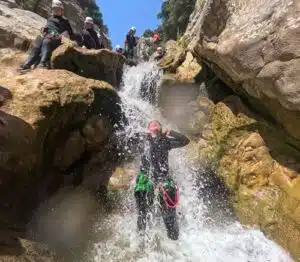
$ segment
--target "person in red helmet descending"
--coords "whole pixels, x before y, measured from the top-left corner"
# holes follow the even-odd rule
[[[137,225],[139,231],[144,231],[146,228],[146,217],[153,203],[155,193],[155,189],[157,189],[159,193],[159,200],[163,218],[167,231],[168,236],[170,239],[177,240],[179,236],[179,229],[176,216],[176,207],[178,204],[178,189],[173,179],[170,177],[169,172],[168,156],[171,149],[182,147],[189,143],[189,139],[184,135],[172,130],[162,131],[162,126],[158,121],[154,120],[148,124],[146,135],[143,140],[143,150],[141,160],[140,170],[136,179],[135,195],[138,212],[138,218]]]

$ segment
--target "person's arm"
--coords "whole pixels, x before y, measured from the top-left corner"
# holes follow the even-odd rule
[[[170,149],[182,147],[186,146],[190,141],[186,136],[178,132],[172,130],[168,130],[165,135],[168,137],[170,145]]]
[[[63,24],[63,31],[61,35],[62,36],[63,36],[70,39],[70,40],[74,40],[74,34],[71,26],[68,20],[66,19],[64,23]]]

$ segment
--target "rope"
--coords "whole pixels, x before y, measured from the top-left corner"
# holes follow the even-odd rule
[[[176,189],[175,200],[173,201],[166,190],[164,188],[160,183],[158,186],[158,190],[161,190],[163,194],[163,198],[165,203],[167,206],[167,207],[172,208],[176,208],[179,204],[179,191],[177,186],[176,184]]]

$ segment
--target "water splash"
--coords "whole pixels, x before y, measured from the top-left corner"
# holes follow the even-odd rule
[[[262,261],[287,262],[292,260],[280,247],[265,237],[259,230],[244,227],[236,221],[225,223],[221,226],[218,224],[207,226],[207,219],[215,220],[214,214],[210,214],[207,208],[199,196],[197,180],[199,167],[194,166],[186,157],[186,149],[177,149],[170,153],[170,169],[180,186],[180,206],[178,210],[178,216],[180,228],[180,237],[178,241],[173,241],[167,238],[166,232],[160,216],[152,216],[151,221],[151,228],[146,233],[144,240],[140,238],[136,230],[137,217],[133,193],[134,181],[132,181],[131,190],[122,194],[118,210],[96,225],[95,230],[102,238],[94,245],[92,253],[92,261],[161,261],[165,262],[170,261],[237,262],[258,262]],[[141,94],[142,85],[147,88],[158,88],[160,83],[157,79],[161,74],[155,64],[145,63],[135,67],[125,69],[123,80],[123,89],[120,93],[123,104],[123,108],[128,120],[128,125],[119,137],[131,137],[136,131],[143,131],[146,124],[150,119],[159,119],[164,125],[168,124],[161,115],[157,107],[151,105]],[[157,208],[154,213],[160,213]],[[229,220],[224,215],[223,220]]]

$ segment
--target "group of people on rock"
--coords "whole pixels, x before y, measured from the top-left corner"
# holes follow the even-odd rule
[[[94,28],[94,23],[93,18],[89,17],[85,17],[84,25],[81,33],[79,37],[74,33],[72,28],[68,20],[64,15],[64,8],[63,3],[59,0],[53,0],[52,4],[52,8],[53,14],[49,17],[45,26],[41,28],[41,34],[37,36],[32,49],[27,59],[24,64],[20,66],[20,70],[27,70],[34,66],[41,68],[50,68],[50,58],[53,51],[59,46],[63,43],[64,39],[69,39],[74,46],[80,46],[89,49],[99,49],[104,48],[101,43],[101,36]]]
[[[20,66],[20,71],[30,70],[32,66],[43,68],[50,68],[50,58],[53,51],[63,43],[64,39],[68,39],[71,40],[74,46],[80,46],[89,49],[99,49],[104,48],[101,39],[101,34],[94,29],[94,22],[92,17],[86,17],[85,19],[82,31],[79,37],[75,34],[68,20],[64,15],[64,8],[63,3],[59,0],[53,0],[52,5],[53,14],[49,17],[45,26],[41,28],[41,34],[37,36],[32,49],[25,63]],[[137,29],[132,26],[126,36],[125,45],[124,49],[117,45],[115,51],[129,59],[132,59],[134,55],[134,50],[137,45],[138,39],[135,35]],[[157,56],[155,56],[156,61],[163,56],[163,50],[161,47],[157,47]],[[157,42],[159,38],[158,34],[153,35],[154,42]]]
[[[126,58],[131,59],[134,57],[134,49],[136,48],[138,41],[138,37],[135,36],[136,32],[136,28],[134,26],[130,28],[130,29],[126,36],[126,38],[124,43],[124,47],[123,49],[120,45],[116,45],[115,50],[116,52],[125,56]],[[157,60],[161,59],[164,55],[164,53],[163,48],[157,45],[160,39],[158,33],[154,33],[152,38],[153,42],[156,46],[156,53],[154,57],[155,60]]]

